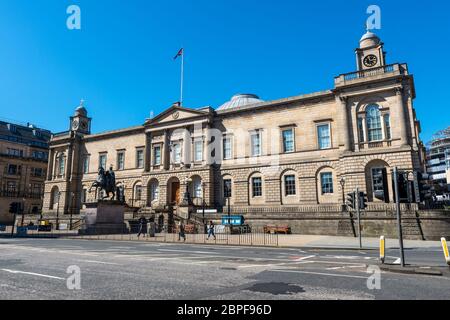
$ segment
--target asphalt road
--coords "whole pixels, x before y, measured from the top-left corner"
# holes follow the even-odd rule
[[[146,243],[114,241],[98,241],[51,239],[0,239],[0,299],[72,299],[169,300],[180,300],[213,299],[218,300],[251,299],[294,299],[298,300],[323,299],[450,299],[450,277],[399,274],[382,272],[380,276],[381,289],[368,289],[368,266],[378,266],[377,251],[306,249],[289,249]],[[441,252],[422,249],[411,249],[407,251],[407,260],[432,265],[445,266]],[[67,272],[69,266],[76,266],[80,272],[80,290],[70,290],[66,284],[77,284]],[[398,252],[390,250],[387,258],[392,262],[398,258]]]

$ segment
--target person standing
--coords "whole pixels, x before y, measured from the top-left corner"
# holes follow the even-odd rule
[[[183,238],[185,243],[186,239],[185,230],[185,228],[182,222],[180,222],[179,229],[179,237],[178,241],[181,241],[181,238]]]
[[[214,240],[216,240],[215,231],[215,226],[213,222],[214,221],[210,221],[208,228],[208,235],[207,239],[208,241],[211,236],[215,237],[214,238]]]
[[[145,238],[147,234],[147,221],[145,217],[143,215],[139,220],[139,227],[138,240],[143,233],[144,237]]]

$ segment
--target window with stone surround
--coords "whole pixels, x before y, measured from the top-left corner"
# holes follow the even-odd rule
[[[153,165],[157,166],[161,165],[161,145],[155,145],[153,151]]]
[[[140,169],[144,168],[144,149],[142,148],[138,148],[140,149],[136,149],[136,168]]]
[[[262,184],[262,177],[253,177],[251,181],[252,181],[252,196],[255,197],[260,197],[263,195]]]
[[[378,105],[374,104],[370,105],[366,108],[366,117],[368,136],[368,141],[371,142],[381,141],[383,140],[383,136],[382,121],[380,109]]]
[[[89,155],[85,155],[83,161],[83,172],[84,174],[88,174],[89,172],[89,167],[90,157]]]
[[[322,150],[331,148],[331,127],[330,123],[325,123],[327,124],[320,124],[317,126],[318,140],[318,148]]]
[[[333,178],[333,173],[331,172],[322,172],[320,175],[322,195],[326,194],[330,194],[334,193]]]
[[[107,162],[107,154],[105,153],[103,153],[99,155],[99,168],[104,168],[102,169],[106,170]]]
[[[225,199],[227,198],[231,198],[232,196],[232,180],[230,179],[224,179],[223,182],[223,190],[224,194],[223,195]]]
[[[124,170],[125,168],[125,151],[118,151],[117,156],[117,170]]]
[[[194,142],[194,160],[195,162],[199,162],[203,161],[203,140],[197,140],[195,141]]]
[[[228,137],[228,136],[223,138],[223,154],[224,160],[228,160],[232,159],[232,137]]]
[[[251,155],[252,157],[256,157],[261,156],[262,152],[261,137],[261,131],[259,130],[255,130],[257,131],[252,132],[250,136],[251,148]]]
[[[286,175],[285,177],[284,175],[285,191],[285,195],[288,196],[296,195],[296,179],[295,175]]]
[[[282,137],[283,153],[291,153],[295,151],[295,149],[294,128],[287,128],[282,130]]]

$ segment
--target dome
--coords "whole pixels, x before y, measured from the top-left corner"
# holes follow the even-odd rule
[[[88,112],[87,111],[85,107],[84,106],[84,100],[81,100],[79,107],[76,108],[75,112],[75,116],[80,116],[87,117]]]
[[[264,102],[264,101],[260,99],[257,95],[251,94],[238,94],[234,96],[233,96],[230,101],[227,102],[218,108],[218,110],[225,110],[241,108],[242,107],[259,103]]]
[[[365,48],[373,46],[379,45],[381,42],[380,38],[375,34],[368,30],[363,36],[360,41],[360,48]]]

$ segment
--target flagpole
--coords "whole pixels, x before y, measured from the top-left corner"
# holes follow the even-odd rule
[[[182,52],[181,59],[182,57],[181,66],[181,84],[180,101],[180,105],[183,106],[183,94],[184,76],[184,47]]]

